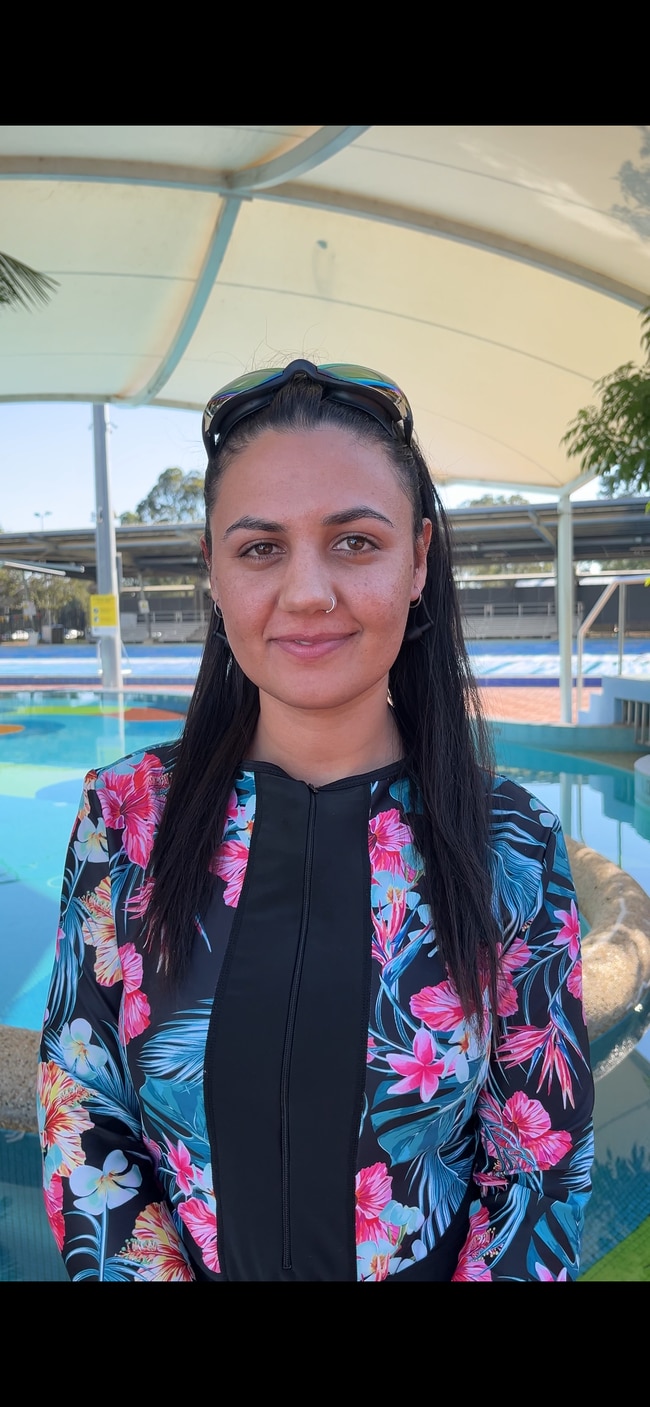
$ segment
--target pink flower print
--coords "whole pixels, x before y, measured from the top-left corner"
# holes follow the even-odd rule
[[[154,884],[154,879],[150,875],[141,885],[129,898],[126,902],[125,907],[126,912],[129,917],[144,917],[147,912],[152,896]]]
[[[45,1185],[49,1187],[53,1175],[69,1176],[73,1169],[84,1163],[85,1155],[81,1141],[82,1134],[93,1127],[92,1121],[81,1104],[87,1092],[82,1085],[62,1070],[53,1061],[39,1064],[37,1080],[37,1109],[41,1147],[45,1156]]]
[[[146,1281],[175,1282],[190,1282],[195,1278],[186,1258],[179,1235],[166,1203],[150,1203],[139,1213],[135,1222],[132,1237],[119,1255],[137,1263],[139,1278]]]
[[[249,852],[249,847],[238,840],[231,840],[222,843],[217,850],[209,866],[211,873],[216,874],[227,881],[223,897],[226,904],[231,907],[237,907],[245,875]]]
[[[366,1064],[372,1064],[377,1048],[375,1040],[373,1036],[369,1034],[367,1041],[367,1045]]]
[[[133,943],[127,943],[118,949],[121,962],[124,986],[119,1018],[119,1036],[124,1044],[143,1032],[149,1024],[150,1010],[148,999],[140,989],[143,972],[142,957],[137,951]]]
[[[424,1021],[431,1029],[445,1031],[455,1029],[464,1019],[464,1012],[457,991],[451,981],[444,981],[436,986],[423,988],[412,996],[410,1003],[410,1009],[415,1018]]]
[[[492,1234],[489,1223],[489,1216],[486,1208],[482,1207],[470,1216],[468,1234],[464,1245],[460,1253],[456,1269],[452,1277],[452,1282],[468,1282],[491,1281],[492,1275],[484,1259],[491,1246]]]
[[[539,1263],[535,1263],[535,1269],[537,1276],[540,1281],[567,1281],[567,1273],[566,1266],[562,1268],[556,1278],[546,1267]]]
[[[371,1166],[360,1169],[355,1178],[355,1232],[357,1246],[369,1240],[377,1242],[386,1238],[387,1227],[379,1218],[381,1212],[392,1198],[392,1179],[385,1164],[379,1162]]]
[[[124,850],[131,861],[144,869],[150,858],[156,826],[161,816],[164,804],[165,774],[159,759],[147,753],[131,772],[123,773],[110,770],[104,773],[103,784],[98,793],[103,816],[107,827],[123,831]]]
[[[84,779],[83,789],[77,816],[78,821],[85,819],[89,814],[90,809],[89,796],[90,789],[94,787],[98,774],[97,770],[93,769],[87,773]]]
[[[485,1142],[488,1153],[499,1160],[503,1167],[510,1170],[545,1171],[556,1165],[572,1146],[571,1136],[564,1130],[552,1131],[549,1114],[538,1100],[530,1100],[522,1091],[517,1091],[506,1103],[502,1111],[494,1097],[484,1092],[479,1099],[479,1108],[485,1127]]]
[[[531,951],[524,939],[518,936],[513,941],[504,954],[502,945],[497,945],[498,964],[497,985],[497,1013],[503,1017],[514,1015],[518,1006],[518,999],[512,976],[514,972],[525,966],[531,956]]]
[[[51,1179],[49,1187],[44,1188],[44,1194],[45,1208],[49,1224],[59,1251],[63,1249],[65,1234],[63,1210],[63,1184],[60,1176],[54,1175]]]
[[[524,938],[518,935],[503,953],[501,945],[497,945],[501,967],[511,973],[525,966],[531,957],[531,950]]]
[[[377,873],[387,871],[393,875],[410,880],[414,878],[416,871],[406,863],[402,852],[408,846],[413,844],[413,837],[410,829],[403,821],[400,813],[396,808],[380,813],[369,821],[369,851],[372,871]]]
[[[577,907],[575,901],[571,900],[570,911],[556,910],[553,915],[562,923],[553,945],[566,945],[572,962],[578,958],[580,950],[580,921]]]
[[[111,986],[120,980],[122,975],[111,903],[111,879],[106,875],[101,881],[95,890],[84,896],[83,903],[86,909],[86,918],[82,927],[82,932],[85,943],[95,948],[95,978],[100,985]]]
[[[538,1093],[544,1081],[548,1077],[547,1093],[550,1093],[554,1074],[558,1079],[565,1108],[567,1100],[574,1107],[571,1072],[565,1055],[559,1030],[552,1019],[544,1029],[529,1025],[513,1028],[500,1044],[497,1053],[498,1060],[506,1068],[532,1060],[542,1054],[540,1077],[537,1086]]]
[[[168,1151],[168,1158],[170,1166],[175,1176],[178,1187],[185,1195],[191,1191],[196,1182],[196,1171],[191,1161],[190,1155],[185,1145],[179,1140],[176,1147],[165,1137]]]
[[[573,997],[582,1004],[583,998],[582,961],[575,962],[570,971],[567,980],[567,987]]]
[[[219,1273],[220,1269],[217,1246],[217,1226],[215,1213],[204,1200],[194,1197],[179,1204],[177,1210],[181,1219],[188,1229],[201,1250],[206,1266],[215,1273]]]
[[[372,956],[382,967],[392,958],[394,941],[399,935],[403,925],[407,909],[405,888],[390,887],[387,892],[388,905],[381,911],[372,909],[372,920],[374,933],[372,945]]]
[[[413,1055],[409,1056],[398,1054],[387,1057],[389,1066],[404,1078],[388,1088],[388,1093],[398,1093],[419,1090],[421,1100],[425,1103],[429,1102],[437,1090],[440,1078],[444,1070],[444,1060],[436,1058],[437,1054],[436,1046],[429,1031],[422,1028],[416,1033],[413,1043]]]

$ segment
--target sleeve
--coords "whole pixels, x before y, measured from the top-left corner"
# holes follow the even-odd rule
[[[501,958],[498,1017],[487,1076],[477,1104],[479,1142],[473,1177],[478,1194],[470,1210],[470,1228],[453,1279],[492,1281],[573,1281],[578,1277],[585,1211],[591,1191],[594,1085],[582,995],[580,917],[564,839],[558,819],[547,815],[553,823],[539,860],[532,860],[529,847],[514,842],[510,848],[509,880],[518,862],[526,883],[536,890],[534,917],[514,927],[512,940],[504,942]]]
[[[134,1280],[188,1281],[195,1279],[156,1175],[155,1162],[143,1136],[138,1100],[127,1062],[123,1012],[124,974],[116,927],[114,894],[124,877],[124,852],[109,858],[107,833],[96,787],[97,772],[87,773],[81,801],[66,854],[55,956],[41,1038],[37,1094],[37,1109],[42,1153],[45,1206],[50,1226],[71,1280],[129,1281]]]

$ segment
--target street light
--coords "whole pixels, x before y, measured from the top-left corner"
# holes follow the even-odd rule
[[[41,519],[41,530],[44,530],[44,518],[47,516],[52,516],[51,510],[48,510],[43,513],[37,512],[33,515]]]

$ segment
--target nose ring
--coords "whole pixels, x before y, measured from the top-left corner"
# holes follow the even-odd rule
[[[323,613],[328,614],[334,610],[337,603],[336,598],[333,593],[330,598],[332,605]]]

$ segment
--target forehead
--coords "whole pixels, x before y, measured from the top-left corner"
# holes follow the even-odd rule
[[[400,520],[410,521],[412,516],[409,498],[388,451],[376,442],[362,439],[341,428],[325,426],[301,431],[283,431],[268,429],[234,454],[218,483],[212,511],[220,517],[236,508],[238,512],[269,512],[274,504],[284,506],[284,516],[296,517],[321,510],[325,513],[363,502]]]

